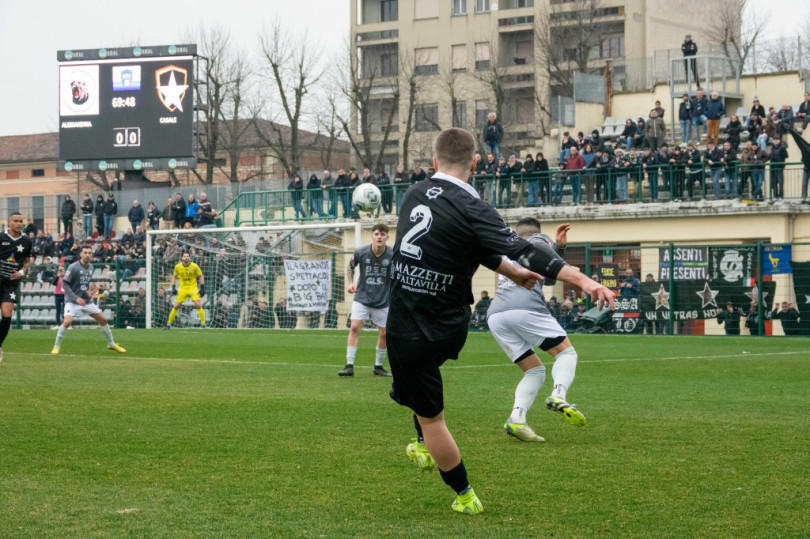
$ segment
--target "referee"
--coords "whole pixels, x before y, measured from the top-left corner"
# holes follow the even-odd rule
[[[453,127],[441,132],[436,139],[433,165],[437,171],[429,180],[419,182],[408,191],[400,212],[392,265],[392,285],[387,331],[388,354],[393,378],[391,398],[414,412],[417,441],[407,447],[406,454],[424,470],[437,466],[442,478],[457,494],[451,509],[474,515],[483,511],[482,504],[470,486],[459,450],[445,423],[442,380],[439,367],[448,359],[456,359],[466,340],[470,305],[474,300],[471,288],[472,277],[480,263],[530,289],[540,276],[554,278],[580,287],[601,304],[608,301],[613,308],[613,293],[556,257],[518,236],[491,206],[483,202],[468,181],[475,168],[474,157],[476,143],[470,132]],[[515,266],[503,260],[502,254],[519,262],[522,267]]]

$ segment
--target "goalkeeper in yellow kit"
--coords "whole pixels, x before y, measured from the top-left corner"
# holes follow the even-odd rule
[[[206,327],[204,311],[201,306],[201,297],[204,293],[204,277],[198,265],[192,262],[189,253],[185,252],[181,258],[181,262],[175,266],[172,278],[172,291],[177,293],[176,300],[170,313],[166,329],[170,329],[173,322],[178,313],[178,309],[182,303],[190,299],[192,300],[200,318],[202,328]],[[197,280],[199,277],[199,289]],[[179,280],[179,288],[176,286]]]

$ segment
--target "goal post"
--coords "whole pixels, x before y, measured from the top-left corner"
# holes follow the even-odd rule
[[[346,297],[345,271],[349,258],[362,241],[361,222],[334,222],[326,224],[274,225],[249,227],[164,230],[149,230],[146,239],[146,283],[149,300],[146,304],[146,328],[165,326],[177,297],[171,292],[171,281],[175,265],[180,262],[183,253],[188,252],[204,276],[205,293],[200,300],[207,327],[241,329],[290,328],[329,328],[344,327],[351,305],[351,297]],[[179,306],[173,326],[193,328],[201,326],[201,321],[193,302],[187,300]]]

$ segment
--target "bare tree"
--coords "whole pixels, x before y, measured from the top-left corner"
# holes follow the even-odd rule
[[[280,19],[276,19],[260,36],[261,51],[263,62],[265,79],[269,81],[270,96],[266,100],[273,104],[278,104],[278,108],[269,107],[255,111],[254,118],[265,115],[269,122],[254,122],[258,137],[269,150],[269,154],[280,162],[287,176],[292,177],[299,172],[301,158],[303,151],[300,136],[302,119],[307,112],[306,105],[310,91],[317,86],[323,71],[318,67],[317,45],[312,42],[306,32],[294,39]]]
[[[603,22],[603,0],[571,0],[566,2],[551,3],[542,7],[535,23],[535,33],[536,49],[540,54],[539,60],[543,63],[549,79],[549,83],[554,89],[554,94],[573,97],[573,72],[588,73],[594,71],[589,66],[593,50],[601,46],[603,36],[611,30],[610,25]]]
[[[780,37],[767,41],[760,46],[761,56],[764,60],[764,66],[765,70],[774,72],[789,71],[798,69],[799,63],[799,42],[797,36],[787,37],[780,36]]]
[[[343,129],[337,117],[335,109],[330,105],[337,96],[337,92],[332,85],[328,85],[326,89],[326,93],[321,99],[315,117],[317,128],[315,140],[315,145],[318,149],[323,167],[327,170],[331,169],[332,155],[334,150],[335,144],[343,133]]]
[[[120,181],[124,171],[116,170],[112,180],[110,180],[106,171],[88,172],[85,175],[85,180],[89,182],[103,191],[107,192],[111,191],[113,181]]]
[[[392,131],[393,120],[397,113],[400,96],[400,84],[397,76],[381,76],[380,69],[376,62],[366,61],[351,54],[351,47],[347,45],[348,55],[341,61],[335,62],[335,84],[340,90],[341,96],[331,96],[331,107],[351,146],[363,166],[376,170],[381,166],[388,139]]]
[[[506,96],[506,89],[504,84],[506,73],[506,67],[505,63],[499,61],[500,51],[498,46],[499,38],[497,34],[493,33],[486,36],[478,36],[470,48],[477,50],[477,44],[489,43],[489,59],[475,57],[475,69],[469,73],[475,79],[485,84],[490,92],[495,105],[493,108],[499,120],[503,119],[503,107]]]
[[[415,124],[415,116],[417,111],[420,81],[417,75],[413,56],[406,54],[400,61],[400,69],[399,76],[401,80],[400,84],[404,89],[406,93],[406,97],[404,109],[405,113],[404,129],[400,129],[400,135],[402,142],[401,146],[402,152],[401,163],[406,170],[409,168],[410,153],[410,145],[411,137],[414,132]],[[400,116],[400,125],[403,124],[402,116]]]
[[[728,60],[733,72],[738,74],[734,66],[739,65],[739,71],[745,69],[746,61],[754,48],[757,40],[765,29],[768,23],[769,15],[762,12],[759,5],[756,6],[756,13],[746,17],[746,12],[751,6],[750,0],[719,0],[712,6],[711,13],[706,32],[712,38],[712,43],[719,46]]]

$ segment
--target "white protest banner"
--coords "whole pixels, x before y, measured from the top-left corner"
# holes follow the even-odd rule
[[[284,262],[287,285],[287,309],[293,311],[313,311],[326,312],[330,295],[331,275],[332,264],[330,259],[324,260],[285,260]]]

